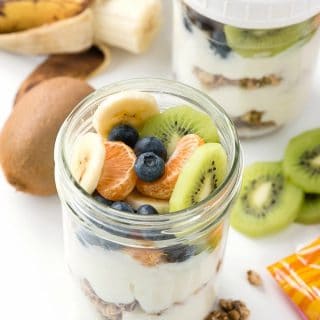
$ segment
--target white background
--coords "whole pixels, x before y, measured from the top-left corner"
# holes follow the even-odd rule
[[[63,245],[61,219],[59,201],[56,197],[41,198],[19,193],[6,183],[5,179],[0,174],[0,318],[8,320],[43,320],[68,319],[70,304],[68,293],[68,277],[63,260]],[[266,271],[266,266],[291,253],[302,245],[311,241],[320,235],[320,225],[306,227],[298,225],[293,225],[278,235],[258,240],[248,239],[231,229],[222,273],[223,281],[219,297],[244,299],[252,311],[251,320],[298,320],[299,318]],[[119,50],[113,50],[113,58],[111,66],[104,74],[89,81],[96,88],[117,80],[143,76],[171,77],[170,64],[171,19],[168,8],[165,21],[161,34],[149,52],[141,56],[134,56]],[[259,160],[279,160],[290,137],[306,129],[320,126],[320,69],[318,65],[316,84],[312,98],[305,108],[303,115],[293,123],[272,135],[262,138],[242,142],[246,164]],[[43,58],[39,57],[26,57],[4,53],[0,53],[0,125],[2,125],[10,112],[14,95],[23,80]],[[263,277],[264,285],[261,290],[247,284],[245,272],[249,269],[256,269]]]

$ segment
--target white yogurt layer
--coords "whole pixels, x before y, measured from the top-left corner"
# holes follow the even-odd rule
[[[312,87],[313,73],[316,63],[320,39],[320,30],[313,36],[311,40],[303,45],[299,44],[273,57],[245,58],[232,51],[227,58],[223,58],[212,50],[204,33],[194,26],[191,34],[184,26],[181,6],[175,0],[173,55],[173,67],[177,80],[199,88],[208,94],[226,109],[232,117],[237,117],[253,110],[264,111],[263,121],[273,120],[277,125],[282,125],[296,116],[303,107],[307,100]],[[202,85],[193,72],[193,67],[198,67],[210,74],[223,76],[232,80],[237,80],[245,78],[260,78],[274,74],[283,79],[278,86],[267,86],[257,89],[245,89],[229,85],[218,88],[209,89]]]
[[[182,303],[173,306],[164,312],[158,315],[152,315],[144,313],[140,308],[137,309],[132,312],[127,312],[123,313],[123,320],[202,320],[209,314],[213,307],[213,303],[215,299],[215,283],[210,282],[203,288],[198,292],[190,297]]]
[[[110,303],[122,303],[127,304],[137,300],[145,313],[158,313],[171,307],[177,303],[182,303],[191,296],[198,290],[210,281],[214,283],[216,274],[216,268],[219,261],[220,250],[216,250],[212,253],[204,252],[185,261],[180,263],[165,263],[150,267],[144,266],[138,261],[122,251],[108,251],[100,247],[94,246],[85,247],[80,243],[71,230],[67,230],[65,237],[67,261],[72,272],[78,279],[87,279],[91,285],[96,294],[103,300]]]
[[[201,320],[205,318],[212,309],[215,298],[215,282],[210,282],[182,303],[174,305],[160,314],[147,314],[138,306],[133,312],[124,312],[122,315],[122,320],[193,320],[197,319]],[[89,300],[80,289],[79,283],[75,282],[74,285],[74,291],[72,307],[71,320],[104,320],[105,318],[97,312]]]

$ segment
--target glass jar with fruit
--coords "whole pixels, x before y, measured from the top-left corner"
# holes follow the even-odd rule
[[[241,137],[259,136],[273,131],[298,116],[305,106],[313,86],[313,78],[320,42],[320,0],[310,3],[288,0],[271,1],[238,0],[232,1],[174,0],[173,71],[177,79],[204,91],[225,108],[234,121]]]
[[[242,161],[239,143],[234,126],[223,110],[207,96],[193,88],[172,81],[151,79],[135,79],[114,84],[96,91],[79,104],[61,127],[55,146],[55,168],[57,189],[62,204],[66,258],[68,266],[74,280],[74,319],[80,320],[95,319],[156,319],[160,320],[175,319],[193,320],[205,318],[214,304],[229,223],[229,212],[238,193],[242,174]]]

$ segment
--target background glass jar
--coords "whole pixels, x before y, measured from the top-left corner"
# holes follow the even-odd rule
[[[250,23],[249,13],[238,14],[242,27],[237,27],[219,22],[209,17],[211,12],[208,8],[205,16],[187,2],[197,3],[201,0],[174,0],[173,70],[177,79],[202,90],[222,105],[234,121],[241,137],[249,137],[263,135],[276,129],[298,116],[306,104],[313,86],[313,77],[317,59],[320,40],[320,15],[311,17],[299,23],[275,28],[262,29],[246,28],[245,25]],[[272,21],[267,12],[263,13],[266,20]],[[259,20],[258,10],[252,19]],[[225,19],[229,16],[225,13]]]
[[[221,266],[229,223],[228,218],[231,206],[238,192],[241,181],[242,163],[239,142],[233,125],[223,110],[208,97],[199,91],[172,81],[149,79],[135,79],[114,84],[96,91],[79,104],[62,126],[56,141],[55,154],[56,185],[62,205],[66,258],[68,266],[74,280],[75,294],[73,301],[76,305],[74,319],[80,320],[97,319],[149,319],[182,319],[186,320],[203,319],[212,308],[216,296],[219,271]],[[91,118],[99,103],[108,96],[126,90],[137,90],[150,93],[155,96],[162,110],[176,105],[187,104],[206,112],[215,122],[228,156],[228,175],[223,184],[209,197],[193,207],[176,213],[152,216],[143,216],[117,211],[98,202],[79,188],[72,178],[68,165],[73,144],[78,136],[92,130]]]

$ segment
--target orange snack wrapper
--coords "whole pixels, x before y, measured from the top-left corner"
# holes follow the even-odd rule
[[[308,320],[320,320],[320,238],[319,238],[296,253],[285,258],[268,267],[268,269],[272,276],[284,292],[299,310],[303,319]]]

